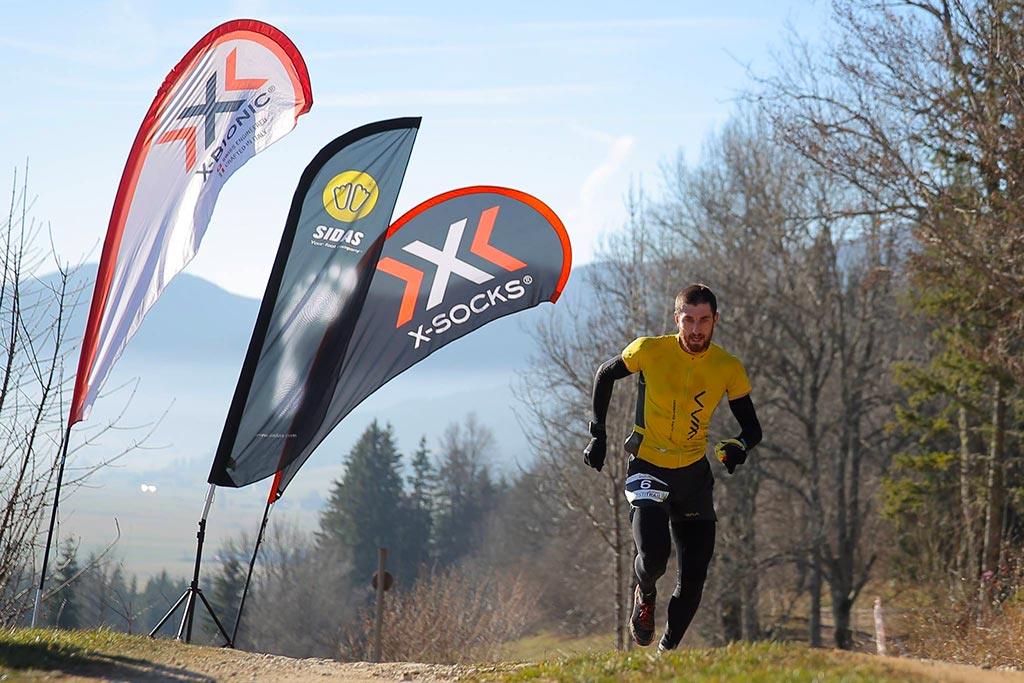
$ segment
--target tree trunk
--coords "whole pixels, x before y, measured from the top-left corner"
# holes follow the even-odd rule
[[[821,603],[822,583],[821,560],[819,547],[815,546],[811,553],[809,591],[810,595],[809,636],[809,643],[811,647],[822,647]]]
[[[977,551],[975,533],[974,505],[971,490],[971,448],[967,409],[962,405],[958,412],[958,420],[960,443],[960,500],[963,522],[962,546],[961,553],[963,558],[962,576],[969,577],[972,581],[977,579],[978,574],[977,565]]]
[[[832,611],[834,623],[834,640],[837,648],[844,650],[852,650],[853,642],[853,633],[851,627],[851,614],[853,602],[848,593],[832,590]]]
[[[620,506],[616,506],[613,511],[613,536],[615,547],[615,574],[614,578],[615,584],[614,598],[615,602],[616,637],[616,648],[621,651],[626,650],[629,641],[626,637],[625,631],[626,611],[626,598],[624,594],[624,588],[629,578],[623,567],[625,558],[631,554],[625,546],[622,529],[622,514]],[[612,496],[613,501],[617,493],[614,479],[611,484],[613,489]]]
[[[741,498],[738,507],[740,513],[737,520],[737,526],[740,541],[738,550],[740,571],[739,580],[742,603],[741,625],[742,629],[742,638],[747,641],[756,641],[760,636],[758,609],[758,578],[756,550],[756,528],[754,523],[756,510],[756,498],[758,482],[754,472],[748,470],[740,488]]]
[[[742,624],[742,636],[744,640],[751,642],[758,640],[761,636],[760,631],[758,604],[758,575],[756,571],[746,571],[742,580],[743,605]]]
[[[722,635],[727,643],[739,641],[742,637],[742,617],[743,607],[741,594],[736,588],[741,572],[737,571],[736,561],[733,552],[720,554],[718,569],[720,576],[724,580],[723,585],[724,590],[720,590],[720,600]]]
[[[994,393],[992,431],[989,453],[987,479],[987,499],[982,560],[981,593],[982,607],[981,614],[985,614],[991,605],[1001,545],[1001,537],[1005,499],[1004,464],[1005,417],[1006,410],[1003,381],[997,380]]]

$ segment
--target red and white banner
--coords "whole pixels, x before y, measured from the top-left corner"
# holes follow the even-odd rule
[[[306,65],[294,44],[279,29],[255,20],[235,20],[219,26],[202,38],[167,76],[148,111],[131,150],[120,183],[109,222],[82,347],[70,417],[71,425],[86,418],[98,393],[125,346],[170,280],[185,267],[197,252],[223,183],[246,161],[288,133],[313,103]]]

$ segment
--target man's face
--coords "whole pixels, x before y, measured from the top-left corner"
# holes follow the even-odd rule
[[[700,304],[684,304],[679,313],[675,314],[674,318],[679,330],[679,337],[682,348],[692,354],[697,354],[706,350],[711,342],[715,325],[718,319],[718,312],[712,314],[710,305],[706,303]]]

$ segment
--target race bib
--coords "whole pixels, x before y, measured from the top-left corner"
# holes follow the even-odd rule
[[[668,484],[652,475],[644,473],[638,473],[628,477],[625,483],[625,494],[628,502],[635,507],[660,504],[666,500],[669,495]]]

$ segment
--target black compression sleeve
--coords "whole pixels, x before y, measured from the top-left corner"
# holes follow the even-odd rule
[[[631,374],[621,356],[617,356],[600,365],[596,375],[592,398],[594,422],[602,424],[605,422],[615,380],[624,378]]]
[[[728,401],[730,408],[741,428],[741,433],[738,437],[745,443],[748,450],[757,445],[762,439],[762,430],[751,399],[749,395]]]

